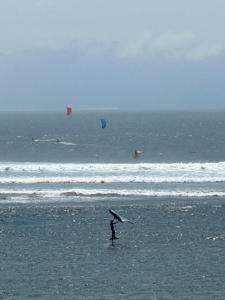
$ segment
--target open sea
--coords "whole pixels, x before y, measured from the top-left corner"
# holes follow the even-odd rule
[[[0,112],[0,273],[0,299],[92,299],[120,299],[161,300],[174,299],[225,300],[225,115],[225,111],[184,112],[106,111],[76,111],[69,116],[62,112]],[[111,233],[109,224],[111,217],[107,210],[111,208],[134,223],[115,224],[116,233],[120,238],[112,245],[110,239]],[[145,151],[140,157],[134,158],[134,149]],[[107,123],[106,128],[102,129],[100,119],[104,117]]]

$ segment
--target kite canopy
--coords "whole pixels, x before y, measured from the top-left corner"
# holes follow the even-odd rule
[[[122,223],[127,222],[131,223],[132,225],[133,223],[133,222],[127,219],[122,217],[114,211],[111,209],[109,209],[109,211],[114,218],[115,219],[120,222]]]
[[[107,124],[105,119],[103,118],[100,119],[102,128],[103,130],[105,128]]]
[[[67,110],[67,115],[70,115],[72,112],[72,107],[69,105],[68,104],[66,108]]]
[[[142,150],[135,150],[133,154],[134,158],[137,158],[143,154],[145,152]]]

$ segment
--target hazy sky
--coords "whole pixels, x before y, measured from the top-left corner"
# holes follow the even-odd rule
[[[108,0],[8,0],[0,2],[0,110],[11,109],[64,109],[66,104],[71,104],[78,109],[83,108],[121,108],[180,109],[225,108],[225,6],[225,0],[156,0],[116,0],[112,1]]]

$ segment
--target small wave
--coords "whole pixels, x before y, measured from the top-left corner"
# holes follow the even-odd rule
[[[77,144],[70,142],[68,142],[60,141],[59,144],[71,146],[76,146]]]
[[[210,240],[214,241],[219,240],[225,240],[225,235],[223,234],[224,235],[214,236],[210,236],[206,237],[206,240]]]
[[[100,190],[94,190],[88,189],[90,190],[83,190],[69,191],[60,193],[60,195],[67,196],[89,196],[87,197],[94,196],[108,196],[112,197],[115,196],[119,197],[128,196],[137,196],[142,197],[140,196],[151,197],[223,197],[225,196],[225,192],[218,192],[210,191],[206,192],[202,191],[171,191],[145,190],[108,190],[104,189]]]
[[[225,162],[211,163],[145,163],[123,164],[105,164],[101,163],[97,164],[82,163],[84,164],[68,163],[32,163],[0,162],[0,172],[4,172],[6,168],[9,168],[11,172],[16,172],[18,173],[24,171],[31,173],[36,173],[42,171],[46,173],[76,173],[95,174],[95,175],[102,174],[123,174],[160,175],[165,175],[171,176],[175,175],[184,176],[200,176],[204,177],[209,175],[212,176],[216,176],[220,175],[225,177]]]
[[[49,138],[51,139],[33,139],[33,142],[57,142],[57,139]]]
[[[154,197],[195,197],[199,198],[212,197],[225,197],[225,192],[203,191],[196,191],[160,190],[162,191],[154,190],[128,190],[122,189],[118,190],[106,189],[74,189],[66,190],[61,189],[59,190],[15,190],[11,191],[7,190],[0,190],[0,202],[6,199],[18,198],[25,198],[29,201],[40,201],[49,199],[52,201],[57,201],[69,198],[72,200],[73,198],[86,197],[92,198],[93,201],[100,199],[104,197],[135,197],[136,199]]]
[[[40,177],[34,176],[7,176],[0,178],[0,184],[33,184],[37,183],[42,184],[69,184],[78,183],[85,184],[93,183],[100,184],[107,183],[105,184],[118,183],[147,183],[145,184],[152,183],[210,183],[221,183],[225,182],[225,178],[221,177],[167,177],[162,176],[157,177],[137,176],[93,176],[81,177],[59,176],[52,177],[44,176],[38,176]],[[10,172],[10,169],[6,170]]]

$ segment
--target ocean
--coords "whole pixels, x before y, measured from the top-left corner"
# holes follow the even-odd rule
[[[117,110],[102,111],[75,111],[69,117],[63,112],[1,112],[0,117],[0,231],[1,244],[0,253],[1,260],[0,299],[184,299],[225,299],[224,269],[225,261],[224,249],[225,245],[225,111],[176,112],[121,111]],[[120,238],[112,245],[109,239],[111,235],[109,223],[111,219],[109,207],[135,223],[116,224],[115,229]],[[107,123],[106,128],[102,129],[100,119],[104,117]],[[133,156],[136,149],[145,152],[137,157]]]

